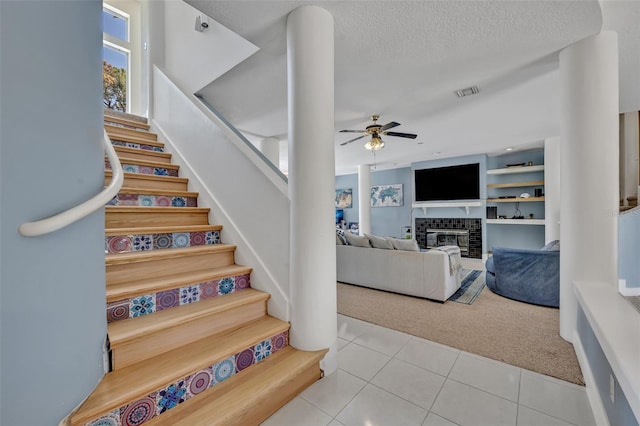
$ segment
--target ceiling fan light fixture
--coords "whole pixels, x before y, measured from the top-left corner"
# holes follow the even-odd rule
[[[385,144],[383,140],[378,137],[373,136],[365,145],[366,150],[376,151],[381,150],[384,146]]]

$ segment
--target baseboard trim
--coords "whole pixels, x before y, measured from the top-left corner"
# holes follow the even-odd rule
[[[640,296],[640,287],[627,287],[626,284],[626,280],[622,279],[618,279],[618,291],[621,295],[626,297],[633,296]]]
[[[596,425],[610,426],[610,423],[606,414],[605,408],[596,384],[594,376],[590,366],[582,343],[579,335],[577,331],[574,331],[574,336],[573,343],[577,358],[585,380],[586,390]]]

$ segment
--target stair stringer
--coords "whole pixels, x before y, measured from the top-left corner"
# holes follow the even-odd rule
[[[224,122],[203,107],[195,96],[188,96],[161,71],[156,66],[154,82],[154,116],[151,122],[152,131],[156,132],[165,144],[165,151],[173,154],[173,162],[180,166],[180,175],[189,179],[191,189],[199,193],[199,205],[211,207],[210,222],[222,225],[225,232],[225,242],[237,246],[236,257],[238,263],[252,265],[252,287],[271,294],[268,304],[269,314],[283,321],[290,321],[289,252],[289,203],[287,184],[266,165],[260,165],[261,159],[236,136],[234,131],[224,127]]]

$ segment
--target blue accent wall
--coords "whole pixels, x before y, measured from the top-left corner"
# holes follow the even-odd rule
[[[636,208],[634,210],[621,214],[619,219],[618,262],[619,277],[626,280],[626,286],[629,288],[640,288],[640,262],[637,261],[640,256],[640,209]]]
[[[103,375],[102,346],[106,333],[105,300],[104,209],[55,232],[39,237],[23,237],[16,232],[20,223],[41,219],[73,207],[100,192],[104,186],[104,154],[103,137],[101,1],[0,1],[0,25],[2,29],[0,71],[0,200],[2,219],[0,223],[0,328],[0,387],[0,425],[56,425],[92,391]]]
[[[412,199],[411,168],[403,168],[375,171],[371,172],[371,186],[383,185],[403,184],[403,205],[399,207],[371,207],[371,220],[372,234],[376,235],[396,237],[402,237],[402,226],[411,226],[411,207]],[[335,181],[335,185],[336,189],[352,188],[353,200],[352,208],[344,208],[345,222],[359,222],[359,208],[358,177],[357,173],[348,175],[336,176]],[[369,198],[369,193],[365,195]]]
[[[610,379],[610,375],[615,376],[607,359],[598,342],[597,338],[593,332],[582,308],[578,306],[577,328],[588,362],[593,374],[596,388],[603,403],[605,411],[611,425],[638,426],[638,422],[616,378],[614,391],[615,399],[615,403],[611,402],[609,394]]]

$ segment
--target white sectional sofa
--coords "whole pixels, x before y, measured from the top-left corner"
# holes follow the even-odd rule
[[[370,247],[359,247],[351,245],[336,245],[337,265],[337,280],[340,282],[430,299],[444,302],[460,288],[460,271],[450,274],[449,255],[441,251],[433,250],[424,252],[374,248]]]

